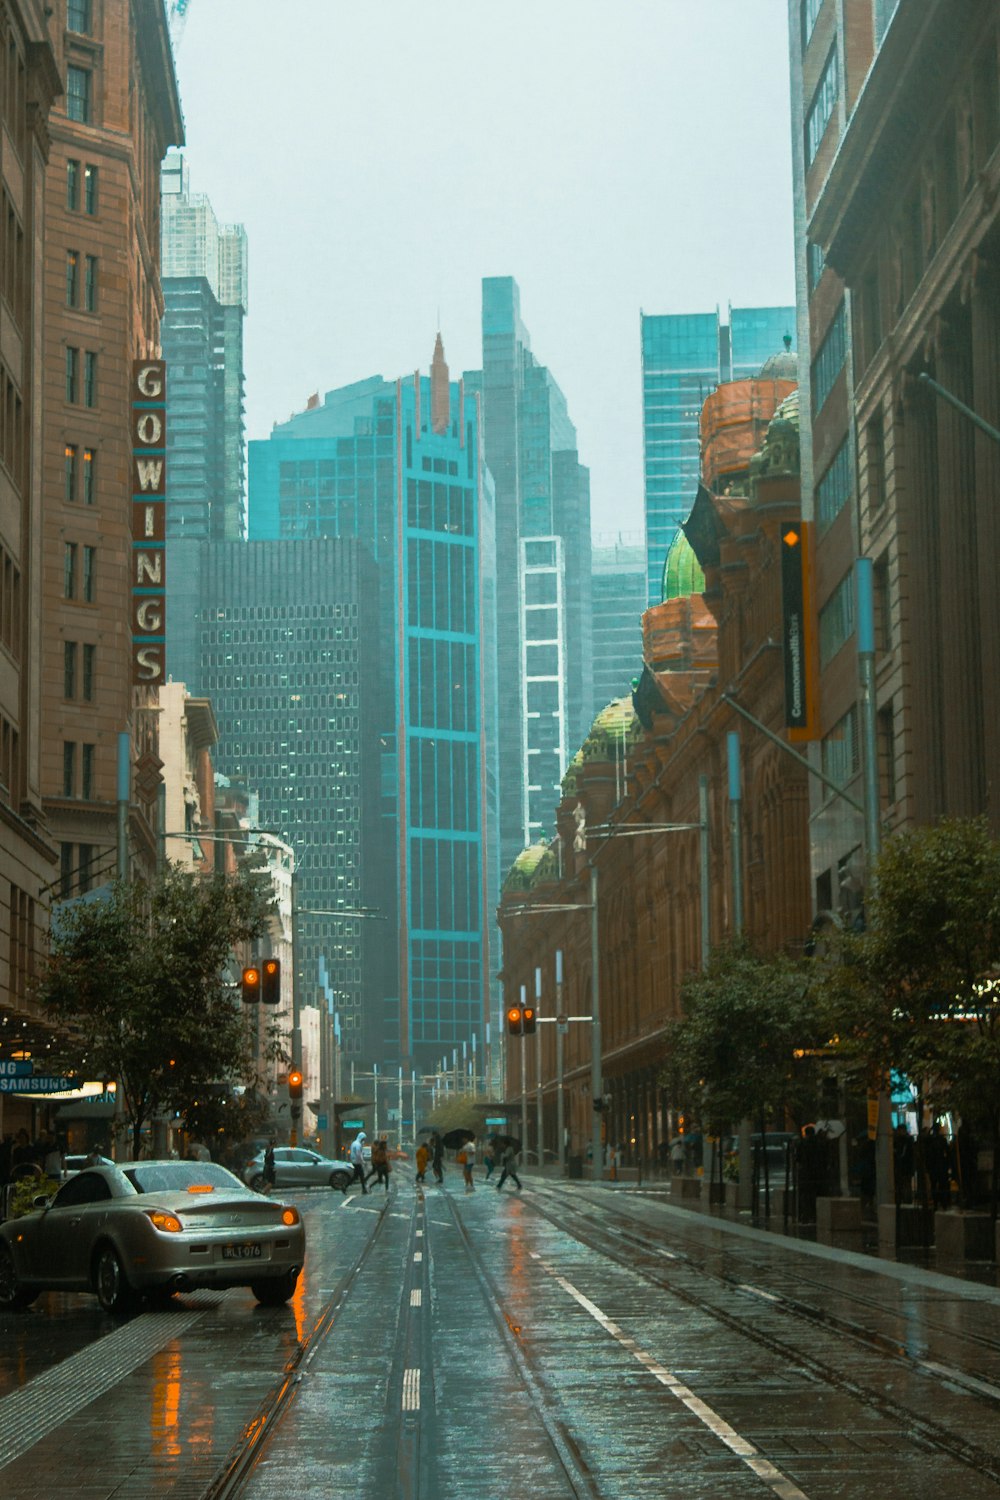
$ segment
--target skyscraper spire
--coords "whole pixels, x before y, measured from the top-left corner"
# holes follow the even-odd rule
[[[442,434],[447,431],[450,417],[450,394],[448,365],[445,360],[441,335],[438,331],[431,366],[431,422],[433,433]]]

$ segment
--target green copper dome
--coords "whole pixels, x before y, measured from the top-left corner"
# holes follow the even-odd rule
[[[555,879],[558,874],[556,857],[547,843],[541,842],[525,848],[517,857],[505,876],[502,887],[505,892],[531,890],[539,883],[547,879]]]
[[[682,530],[678,528],[667,554],[663,572],[662,591],[662,603],[677,598],[684,598],[703,593],[705,586],[705,577],[694,550]]]

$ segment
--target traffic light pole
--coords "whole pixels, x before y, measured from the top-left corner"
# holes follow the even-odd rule
[[[528,1114],[526,1071],[526,1040],[522,1022],[520,1033],[520,1067],[521,1099],[521,1135],[522,1149],[526,1157],[527,1148]],[[521,1008],[522,1014],[526,1004],[526,987],[521,985]]]
[[[598,1106],[602,1103],[602,1045],[600,1011],[598,876],[597,864],[593,862],[590,866],[591,958],[591,1092],[592,1114],[592,1174],[594,1182],[601,1182],[603,1173],[602,1130],[603,1109]]]
[[[540,1169],[544,1164],[544,1118],[542,1084],[542,1033],[536,1024],[535,1067],[536,1101],[536,1139],[537,1163]],[[535,968],[535,1006],[537,1022],[542,990],[542,972],[540,967]]]
[[[291,1066],[293,1070],[302,1071],[302,1044],[299,1003],[298,966],[298,942],[297,871],[292,867],[290,880],[291,898],[292,969],[291,978],[292,1005]],[[298,1145],[298,1123],[293,1114],[290,1122],[289,1143],[293,1147]]]
[[[556,951],[555,963],[556,1017],[557,1026],[556,1049],[557,1083],[557,1157],[560,1176],[565,1174],[565,1110],[564,1087],[564,1031],[566,1024],[563,1014],[563,990],[562,949]]]

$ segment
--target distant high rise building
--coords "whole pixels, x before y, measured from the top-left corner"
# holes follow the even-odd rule
[[[592,674],[593,686],[592,713],[596,714],[608,704],[628,692],[632,678],[641,674],[643,657],[642,616],[647,604],[645,550],[642,534],[595,538],[592,550]]]
[[[215,761],[223,775],[258,795],[260,823],[286,839],[295,852],[296,904],[301,911],[296,947],[300,1005],[319,1004],[323,975],[330,975],[346,1053],[358,1059],[378,1047],[384,984],[388,982],[381,956],[394,922],[394,887],[380,884],[378,797],[379,793],[378,596],[374,564],[367,549],[351,541],[316,539],[308,542],[169,542],[167,560],[177,587],[168,624],[168,658],[173,672],[212,703],[220,732]],[[355,909],[377,905],[388,922],[330,915],[336,907]]]
[[[678,526],[686,519],[699,479],[699,415],[703,402],[719,383],[755,375],[765,360],[781,348],[783,336],[795,331],[794,306],[750,309],[729,308],[729,324],[721,323],[719,313],[641,315],[647,600],[650,606],[660,602],[664,562]]]
[[[582,739],[591,720],[590,504],[588,471],[578,460],[576,432],[564,396],[552,375],[531,353],[529,335],[521,320],[519,290],[513,277],[496,277],[483,280],[483,371],[466,374],[466,383],[483,392],[486,460],[496,486],[498,610],[498,638],[503,656],[499,680],[500,848],[502,869],[507,870],[520,851],[550,827],[553,806],[568,759]]]
[[[206,195],[190,193],[188,164],[181,153],[169,154],[161,172],[164,315],[161,330],[163,356],[168,364],[167,407],[167,455],[169,480],[166,518],[167,536],[239,541],[246,536],[244,419],[243,321],[247,310],[247,238],[243,225],[220,225]]]
[[[375,563],[377,618],[369,628],[379,658],[369,683],[387,685],[374,763],[381,789],[382,849],[391,851],[398,910],[394,985],[387,990],[384,1035],[377,1061],[431,1068],[475,1035],[482,1047],[485,1023],[492,1013],[489,941],[499,876],[495,845],[495,585],[493,487],[481,457],[479,398],[449,378],[439,338],[430,377],[417,375],[389,383],[377,377],[331,393],[273,430],[270,440],[250,443],[250,539],[338,536],[362,540]]]

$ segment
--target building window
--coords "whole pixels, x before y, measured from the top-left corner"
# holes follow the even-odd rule
[[[85,258],[84,281],[84,307],[87,312],[95,312],[97,308],[97,257],[89,254]]]
[[[64,899],[72,895],[73,885],[73,868],[74,846],[70,843],[60,843],[60,894]]]
[[[68,117],[72,120],[83,123],[91,123],[92,99],[92,75],[89,70],[70,65],[67,69],[66,108]]]
[[[79,253],[75,250],[68,250],[66,258],[66,303],[68,307],[75,308],[78,302],[79,294]]]
[[[76,772],[76,744],[72,742],[64,742],[63,749],[63,797],[71,797],[75,796]]]
[[[816,517],[820,534],[829,527],[845,505],[852,491],[849,440],[845,437],[834,458],[820,479],[816,489]]]
[[[96,646],[92,644],[84,644],[82,650],[82,671],[81,694],[83,700],[89,702],[94,701],[96,661]]]
[[[860,752],[856,707],[852,706],[822,741],[822,768],[824,775],[841,787],[846,785],[860,769]],[[829,788],[825,792],[830,795]]]
[[[815,25],[823,4],[823,0],[801,0],[800,14],[801,30],[801,43],[803,51],[809,44]]]
[[[84,173],[84,207],[87,214],[93,216],[97,214],[98,208],[98,167],[87,163]]]
[[[64,547],[64,598],[69,599],[75,599],[77,584],[77,543],[67,542]]]
[[[64,646],[64,698],[71,699],[76,697],[77,646],[75,642],[65,641]]]
[[[89,34],[92,27],[92,5],[91,0],[68,0],[67,11],[67,25],[69,30],[82,34]]]
[[[854,629],[854,603],[853,572],[849,571],[843,578],[828,602],[820,611],[819,625],[820,666],[825,668],[852,634]]]
[[[76,444],[66,444],[64,450],[64,498],[67,503],[75,502],[77,495],[78,450]]]
[[[94,792],[95,745],[91,743],[83,743],[81,747],[82,754],[81,765],[81,797],[85,800],[93,800]]]
[[[80,194],[80,163],[78,159],[68,159],[67,164],[67,210],[72,211],[78,211]]]
[[[66,351],[66,402],[75,405],[78,399],[79,381],[79,349],[68,345]]]
[[[82,596],[84,602],[91,603],[95,602],[96,578],[96,548],[91,546],[84,546],[83,553]]]
[[[884,416],[881,408],[872,416],[865,429],[866,474],[868,506],[870,511],[876,511],[884,505],[886,496],[885,448]]]
[[[825,268],[825,253],[823,248],[820,244],[810,241],[807,245],[807,274],[809,291],[813,292],[818,285]]]
[[[79,844],[78,849],[78,886],[80,893],[85,893],[91,889],[94,876],[93,866],[95,862],[94,846],[87,844]]]
[[[888,553],[884,553],[873,565],[873,605],[875,641],[876,653],[885,653],[892,650],[893,640],[889,585],[889,562]]]
[[[84,448],[83,455],[83,503],[92,506],[95,502],[96,489],[96,450],[89,448]]]
[[[835,107],[839,90],[839,71],[835,44],[828,57],[807,116],[805,135],[806,169],[812,165]]]
[[[811,367],[811,390],[812,412],[814,418],[822,408],[845,362],[846,354],[846,316],[844,303],[842,301]]]
[[[93,408],[97,403],[97,354],[91,351],[84,351],[84,380],[83,389],[84,405]]]

